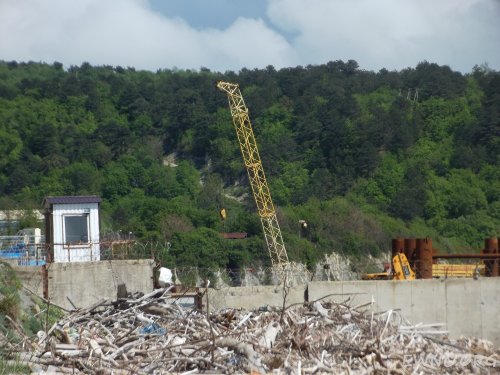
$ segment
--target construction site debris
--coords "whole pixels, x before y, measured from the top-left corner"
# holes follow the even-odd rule
[[[7,343],[6,347],[16,362],[28,365],[34,371],[54,370],[58,373],[86,374],[249,373],[301,374],[318,373],[353,374],[381,374],[492,373],[500,370],[500,351],[488,341],[470,338],[450,341],[442,324],[423,324],[411,325],[395,310],[377,313],[372,310],[372,305],[351,306],[348,299],[341,302],[334,302],[323,299],[281,308],[270,308],[248,311],[236,309],[224,309],[212,312],[184,308],[170,293],[172,287],[159,289],[146,295],[132,295],[115,301],[103,300],[88,308],[71,312],[45,332],[40,332],[36,338],[24,337],[20,344]]]

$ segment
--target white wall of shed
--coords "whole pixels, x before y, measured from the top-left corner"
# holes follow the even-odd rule
[[[87,203],[85,204],[54,204],[52,213],[53,217],[53,232],[54,254],[54,262],[79,262],[96,261],[100,260],[99,231],[99,211],[97,203]],[[64,228],[63,219],[65,215],[82,215],[86,213],[89,213],[89,244],[73,245],[69,246],[64,244]]]

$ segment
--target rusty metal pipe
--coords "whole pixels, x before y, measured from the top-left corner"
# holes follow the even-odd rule
[[[395,238],[393,239],[392,240],[392,255],[391,259],[393,258],[400,253],[404,252],[404,239],[402,238]]]
[[[485,245],[483,251],[483,255],[497,255],[494,259],[487,258],[484,262],[485,266],[485,272],[487,276],[495,277],[499,276],[499,260],[500,256],[498,248],[498,238],[486,238],[485,241]]]
[[[432,279],[432,270],[433,256],[432,241],[430,238],[420,239],[422,238],[416,240],[416,249],[417,257],[416,264],[417,274],[417,278],[422,279]]]
[[[415,268],[416,247],[416,239],[414,238],[405,238],[404,243],[404,252],[410,264],[411,268]]]
[[[478,254],[435,254],[431,257],[434,259],[500,259],[500,254],[490,254],[480,253]]]

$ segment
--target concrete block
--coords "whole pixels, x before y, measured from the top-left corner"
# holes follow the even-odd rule
[[[12,265],[12,269],[15,271],[17,276],[22,283],[33,292],[40,296],[43,296],[43,283],[42,266],[20,266],[16,265]]]
[[[123,260],[92,262],[60,263],[53,263],[48,266],[49,290],[49,297],[55,304],[68,309],[72,309],[74,305],[79,308],[87,307],[104,298],[112,300],[117,299],[117,292],[119,284],[125,284],[128,292],[139,292],[146,293],[153,290],[153,260],[144,259],[140,260]]]
[[[344,300],[349,299],[348,305],[352,306],[356,306],[374,301],[374,306],[376,306],[377,292],[377,281],[349,281],[347,282],[342,282],[342,293],[344,294],[341,298],[335,299],[339,302],[346,301]]]
[[[321,298],[325,301],[333,301],[337,302],[341,301],[344,297],[343,290],[343,281],[331,281],[333,282],[325,281],[313,281],[308,284],[308,293],[309,301],[317,300]]]
[[[500,346],[500,280],[499,276],[494,278],[484,278],[480,279],[480,295],[481,300],[480,305],[482,328],[480,337],[489,340]]]
[[[477,337],[481,336],[483,332],[481,310],[481,287],[482,285],[480,280],[462,279],[448,279],[445,281],[446,291],[446,298],[441,301],[434,300],[433,303],[438,304],[446,304],[446,309],[447,325],[451,338],[457,338],[461,336],[473,336]],[[496,307],[491,307],[498,309],[498,304]]]
[[[377,309],[379,311],[398,310],[404,319],[411,320],[411,300],[412,282],[408,281],[381,280],[376,282],[377,290],[376,297],[375,297]]]
[[[220,291],[225,294],[225,307],[230,307],[250,309],[254,309],[263,306],[281,307],[283,304],[283,286],[250,286],[248,287],[241,287],[227,288]],[[303,303],[305,286],[296,286],[289,288],[286,298],[286,305],[297,303]]]
[[[225,298],[227,293],[226,290],[230,288],[226,288],[218,289],[208,288],[209,307],[211,312],[212,311],[218,310],[229,307],[232,307],[227,305],[226,298]],[[206,297],[204,297],[203,300],[203,304],[206,305]]]
[[[410,282],[411,288],[411,311],[408,317],[413,324],[422,323],[446,323],[446,309],[443,308],[442,301],[446,301],[446,284],[445,280],[429,279],[423,280],[415,280]]]

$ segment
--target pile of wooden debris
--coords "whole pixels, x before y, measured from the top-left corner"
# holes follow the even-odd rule
[[[484,340],[466,339],[450,342],[439,324],[409,326],[395,310],[377,314],[372,312],[369,305],[351,306],[346,302],[340,303],[316,301],[283,309],[264,307],[254,311],[227,309],[209,313],[183,307],[169,295],[169,289],[159,289],[152,293],[113,301],[103,301],[92,306],[69,314],[46,332],[39,332],[38,340],[26,338],[21,345],[10,349],[17,352],[17,360],[29,365],[35,371],[42,371],[53,365],[60,373],[110,374],[223,373],[311,373],[362,374],[371,373],[384,374],[433,373],[490,373],[500,370],[500,351]]]

